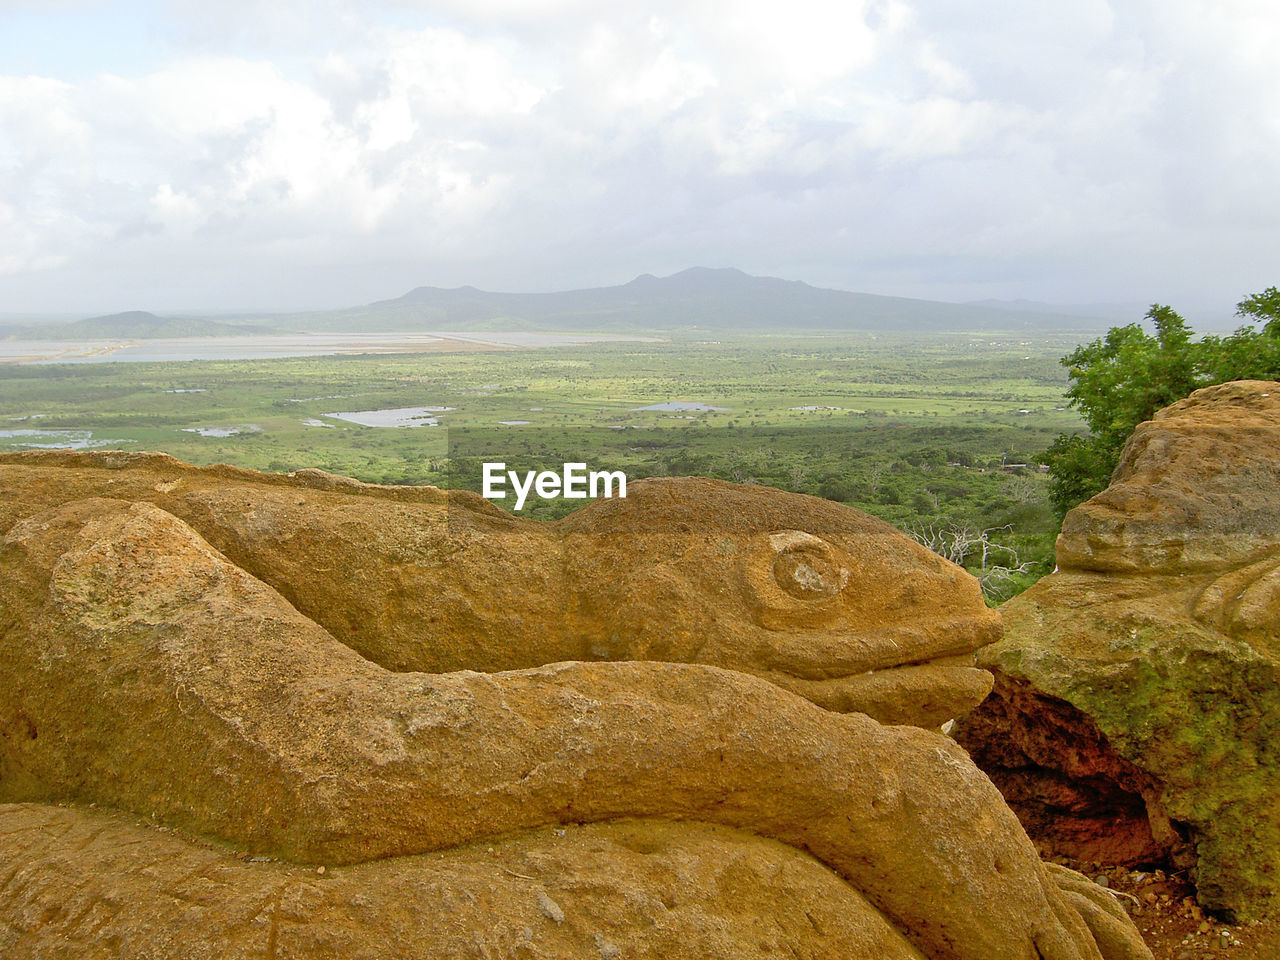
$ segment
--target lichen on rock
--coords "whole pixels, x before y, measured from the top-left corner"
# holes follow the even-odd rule
[[[1062,852],[1088,860],[1112,831],[1120,863],[1167,861],[1191,869],[1201,904],[1238,919],[1259,916],[1280,906],[1280,496],[1280,382],[1243,381],[1202,389],[1136,428],[1108,489],[1068,514],[1057,546],[1058,571],[1002,607],[1006,636],[979,656],[999,677],[993,697],[960,726],[957,733],[1003,790],[1033,834]],[[1108,823],[1107,794],[1119,824]],[[1077,835],[1054,827],[1075,822]]]

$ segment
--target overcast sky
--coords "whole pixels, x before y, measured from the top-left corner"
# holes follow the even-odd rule
[[[424,284],[507,290],[548,290],[613,284],[696,265],[723,266],[850,290],[951,300],[1022,297],[1056,302],[1133,301],[1229,312],[1236,300],[1280,281],[1280,6],[1272,0],[990,0],[966,5],[947,0],[688,0],[626,4],[564,0],[136,0],[0,0],[0,312],[97,313],[128,309],[302,309],[365,303]]]

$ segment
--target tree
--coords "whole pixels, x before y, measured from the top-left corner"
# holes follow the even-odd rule
[[[1184,319],[1168,306],[1153,304],[1145,317],[1155,325],[1155,336],[1148,335],[1139,323],[1113,328],[1104,337],[1078,348],[1060,362],[1067,367],[1073,382],[1067,392],[1070,404],[1079,408],[1091,431],[1088,437],[1062,435],[1040,458],[1051,470],[1050,497],[1060,515],[1105,487],[1120,455],[1123,445],[1137,424],[1149,418],[1159,409],[1183,397],[1200,386],[1190,332]]]
[[[1050,467],[1049,499],[1060,519],[1074,506],[1105,490],[1119,458],[1119,451],[1098,436],[1063,435],[1059,436],[1039,459]]]
[[[875,496],[880,486],[885,467],[882,462],[877,462],[870,467],[867,474],[867,486],[872,496]]]
[[[1264,333],[1273,337],[1280,337],[1280,290],[1273,286],[1260,293],[1249,297],[1237,304],[1237,316],[1254,318],[1264,324]]]
[[[1239,379],[1280,379],[1280,289],[1271,287],[1238,303],[1236,316],[1263,323],[1261,331],[1248,323],[1226,338],[1211,336],[1195,341],[1184,319],[1168,306],[1153,304],[1145,318],[1153,323],[1156,335],[1148,335],[1139,323],[1113,328],[1103,337],[1077,349],[1060,362],[1069,369],[1072,383],[1067,392],[1070,404],[1079,409],[1091,432],[1086,436],[1061,435],[1038,459],[1050,467],[1050,498],[1059,516],[1107,486],[1127,440],[1138,424],[1151,418],[1158,410],[1185,397],[1199,387]]]
[[[792,490],[798,492],[803,492],[803,485],[807,475],[807,470],[803,465],[797,464],[790,467],[789,476]]]
[[[1041,486],[1033,476],[1023,474],[1011,476],[1002,485],[1002,492],[1012,500],[1022,504],[1039,502],[1043,499]]]
[[[1018,577],[1025,575],[1035,565],[1033,561],[1021,561],[1014,547],[994,541],[995,535],[1009,532],[1010,526],[980,529],[966,521],[952,520],[938,520],[926,524],[919,522],[906,526],[906,532],[919,543],[955,564],[968,567],[977,579],[989,603],[995,604],[1007,598]],[[997,557],[1004,561],[996,563]]]
[[[1169,307],[1155,303],[1145,317],[1155,323],[1156,336],[1149,336],[1138,323],[1112,329],[1105,337],[1077,350],[1063,360],[1074,382],[1067,392],[1071,404],[1079,407],[1094,436],[1105,438],[1110,445],[1122,444],[1137,423],[1150,418],[1157,410],[1187,395],[1199,385],[1191,349],[1191,335],[1184,319]]]
[[[1251,325],[1243,326],[1228,338],[1206,337],[1203,344],[1202,366],[1208,383],[1224,382],[1234,379],[1273,379],[1280,376],[1280,289],[1272,286],[1262,293],[1251,296],[1237,304],[1237,316],[1262,322],[1263,328],[1259,332]]]

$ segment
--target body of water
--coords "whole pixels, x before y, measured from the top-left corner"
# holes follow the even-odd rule
[[[651,411],[664,412],[725,412],[730,408],[717,407],[698,402],[671,401],[638,408],[633,408],[632,412],[647,412]]]
[[[0,442],[6,446],[36,449],[86,449],[102,447],[114,447],[135,442],[131,440],[111,439],[95,439],[89,430],[80,430],[0,429]]]
[[[307,333],[275,335],[71,341],[0,341],[0,362],[28,364],[258,359],[345,354],[385,354],[422,352],[450,348],[450,343],[512,348],[554,347],[601,341],[653,341],[657,338],[604,336],[526,332],[504,333]]]
[[[199,427],[181,428],[183,432],[189,432],[196,433],[203,437],[212,438],[226,438],[243,434],[256,433],[262,432],[262,428],[255,424],[238,427]]]
[[[456,408],[444,406],[423,406],[400,408],[347,412],[326,413],[325,416],[371,427],[394,428],[436,426],[439,421],[432,414],[450,411]]]

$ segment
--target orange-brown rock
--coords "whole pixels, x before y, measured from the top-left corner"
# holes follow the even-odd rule
[[[170,510],[131,493],[201,476],[194,503],[241,505],[239,526],[209,507],[209,529],[266,529],[272,542],[289,539],[271,512],[315,488],[228,472],[220,500],[216,473],[145,477],[155,464],[135,461],[116,473],[39,458],[21,465],[0,548],[0,657],[0,832],[26,844],[4,850],[3,935],[28,956],[54,955],[67,942],[180,955],[202,942],[219,955],[279,951],[284,937],[306,955],[521,955],[514,937],[540,915],[556,929],[531,928],[529,956],[577,956],[586,937],[602,955],[658,942],[651,920],[631,905],[713,882],[690,912],[688,940],[673,919],[664,956],[742,955],[747,930],[711,937],[735,922],[798,929],[803,904],[832,893],[827,912],[810,912],[810,955],[858,956],[856,943],[884,945],[885,956],[1014,960],[1148,957],[1135,932],[1107,911],[1105,892],[1089,898],[1047,871],[994,787],[950,741],[929,731],[825,711],[771,682],[719,666],[651,661],[558,663],[492,672],[393,672],[360,654],[277,589],[232,560]],[[857,526],[804,529],[804,516],[767,503],[770,493],[707,485],[681,508],[692,518],[700,501],[714,518],[718,493],[782,528],[754,542],[772,550],[771,578],[789,599],[750,593],[759,553],[731,553],[742,580],[709,579],[714,548],[692,536],[703,589],[738,590],[745,614],[773,621],[743,650],[725,630],[717,653],[820,684],[853,666],[891,666],[890,648],[942,655],[972,648],[981,628],[952,628],[891,622],[882,592],[851,596]],[[402,505],[442,494],[346,494],[325,478],[334,540],[357,533],[375,556],[409,548]],[[521,526],[469,505],[450,534],[466,543],[526,536]],[[66,870],[94,871],[83,909],[61,914],[54,903]],[[661,524],[640,559],[682,569]],[[100,819],[86,804],[134,813],[179,834]],[[720,858],[673,887],[671,872],[721,846]],[[286,862],[241,864],[199,845],[214,842],[245,856]],[[854,609],[873,629],[825,634],[825,623],[847,627]],[[797,903],[775,904],[777,889],[795,879],[803,895]],[[877,590],[903,590],[887,572],[866,573]],[[313,511],[308,543],[323,544],[324,516]],[[851,939],[825,953],[823,928]],[[827,670],[801,638],[824,642]],[[477,945],[476,918],[499,940]],[[335,886],[303,879],[302,864]],[[598,575],[635,569],[620,561]],[[660,507],[664,484],[648,486]]]
[[[474,495],[427,488],[382,487],[308,470],[285,478],[223,466],[198,468],[159,454],[33,452],[0,457],[0,517],[8,524],[54,504],[95,496],[150,503],[183,520],[239,567],[276,589],[293,607],[364,657],[393,671],[511,670],[559,661],[650,660],[699,663],[757,674],[834,710],[865,712],[883,721],[936,727],[979,704],[990,688],[990,674],[973,666],[973,650],[999,636],[999,616],[986,608],[974,579],[875,518],[817,498],[693,478],[632,483],[627,499],[600,500],[554,525],[514,518]]]
[[[1164,859],[1192,868],[1201,904],[1242,918],[1257,915],[1280,906],[1280,479],[1280,383],[1243,381],[1200,390],[1137,428],[1108,489],[1068,514],[1058,544],[1059,570],[1002,608],[1007,636],[981,657],[1000,677],[994,697],[962,725],[960,735],[1036,835],[1075,857],[1141,862]]]
[[[820,960],[838,957],[913,960],[924,958],[857,890],[812,857],[784,844],[733,829],[692,822],[637,820],[543,828],[513,837],[436,853],[340,867],[246,859],[219,845],[189,841],[149,824],[94,810],[27,804],[0,806],[4,842],[0,849],[0,951],[9,960],[56,956],[88,960],[253,960],[269,956],[332,960],[390,960],[394,958],[650,958],[656,960],[791,956]]]
[[[1272,381],[1237,381],[1203,389],[1157,413],[1151,421],[1139,425],[1129,441],[1109,487],[1067,515],[1058,545],[1058,563],[1065,570],[1109,573],[1186,575],[1241,570],[1263,561],[1276,562],[1280,549],[1280,443],[1280,384]]]

